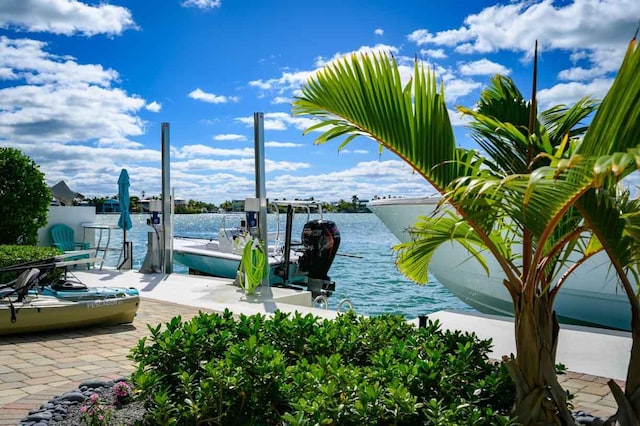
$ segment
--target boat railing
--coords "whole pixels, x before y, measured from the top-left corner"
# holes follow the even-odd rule
[[[305,223],[309,222],[313,213],[312,209],[315,209],[321,220],[323,217],[322,206],[320,202],[295,200],[291,201],[281,200],[270,201],[271,212],[275,215],[276,221],[276,225],[275,238],[269,240],[274,242],[274,252],[283,252],[285,245],[285,231],[281,230],[281,223],[286,227],[286,221],[281,221],[280,216],[281,215],[280,208],[291,206],[293,209],[294,218],[296,213],[302,210],[302,213],[306,213],[306,219]],[[291,245],[300,245],[301,243],[291,241]]]
[[[318,295],[313,301],[312,306],[327,310],[328,310],[328,300],[327,296],[323,295]]]
[[[323,215],[321,203],[313,201],[302,201],[298,200],[288,201],[281,201],[277,200],[270,202],[271,213],[275,214],[275,223],[276,229],[267,233],[268,247],[269,253],[274,256],[282,256],[286,245],[285,225],[287,220],[281,220],[281,213],[280,208],[285,207],[292,206],[293,210],[293,214],[306,214],[306,223],[310,220],[312,214],[318,214],[321,220]],[[218,236],[218,250],[233,253],[241,252],[244,247],[248,233],[245,220],[241,213],[237,212],[233,212],[229,214],[223,214]],[[300,242],[292,242],[293,246],[303,244]],[[232,225],[230,218],[236,221]]]
[[[336,311],[338,312],[342,312],[343,305],[347,307],[347,311],[354,310],[354,307],[352,301],[349,299],[343,299],[338,303]]]
[[[319,294],[313,301],[311,306],[327,310],[329,309],[328,297],[323,294]],[[354,310],[354,306],[351,300],[347,298],[340,300],[335,311],[339,313],[343,312],[343,308],[346,307],[346,312]]]

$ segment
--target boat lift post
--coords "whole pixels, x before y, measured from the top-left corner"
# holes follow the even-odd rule
[[[172,212],[172,199],[170,191],[170,126],[168,122],[162,122],[161,127],[162,153],[162,235],[163,239],[162,250],[162,273],[169,274],[173,272],[173,250],[172,243],[173,239]]]
[[[259,201],[258,227],[259,237],[268,261],[267,220],[267,202],[265,180],[265,164],[264,141],[264,113],[260,112],[254,112],[254,141],[256,197]],[[269,288],[269,274],[266,275],[261,284]]]

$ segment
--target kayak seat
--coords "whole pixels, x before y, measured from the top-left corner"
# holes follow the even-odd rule
[[[37,279],[40,274],[40,270],[36,268],[32,268],[24,271],[15,279],[3,285],[0,289],[0,299],[16,294],[17,294],[19,299],[25,298],[24,297],[32,285],[34,280]]]
[[[14,305],[14,303],[21,303],[25,298],[30,288],[37,282],[40,275],[40,270],[36,268],[32,268],[24,271],[15,281],[15,287],[7,289],[2,289],[2,297],[7,297],[9,303],[11,323],[15,323],[17,320],[17,314],[18,310]],[[11,294],[16,294],[15,300],[8,298]]]
[[[17,295],[16,301],[21,302],[27,294],[29,290],[37,280],[40,274],[40,270],[37,268],[31,268],[33,269],[26,270],[16,279],[16,283],[14,288]]]
[[[0,299],[4,298],[16,292],[14,288],[6,288],[4,289],[0,289]]]

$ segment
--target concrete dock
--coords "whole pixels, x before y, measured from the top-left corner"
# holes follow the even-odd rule
[[[278,309],[287,312],[297,311],[327,318],[336,317],[336,312],[312,308],[309,293],[273,288],[262,289],[256,296],[248,297],[238,288],[231,285],[230,280],[175,274],[167,275],[107,270],[74,271],[76,278],[89,286],[121,286],[138,288],[142,298],[137,317],[131,325],[103,326],[63,331],[1,337],[0,342],[0,425],[15,425],[29,411],[55,396],[72,389],[84,380],[96,378],[109,380],[130,374],[134,368],[127,355],[139,339],[149,334],[147,326],[166,322],[178,314],[188,320],[200,311],[220,312],[227,308],[238,314],[271,313]],[[576,396],[573,401],[574,409],[583,409],[597,416],[607,416],[614,413],[616,405],[605,382],[613,378],[623,387],[631,344],[629,333],[610,332],[576,327],[562,327],[557,359],[568,367],[569,373],[558,378],[564,387]],[[429,319],[438,319],[444,328],[474,332],[481,338],[492,338],[494,346],[492,356],[498,359],[515,351],[512,322],[503,318],[442,311],[430,315]]]

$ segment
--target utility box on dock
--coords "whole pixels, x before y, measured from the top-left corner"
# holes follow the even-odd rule
[[[147,253],[140,270],[141,273],[162,273],[163,257],[162,259],[163,252],[161,248],[162,235],[162,231],[150,231],[148,234],[148,238]]]

